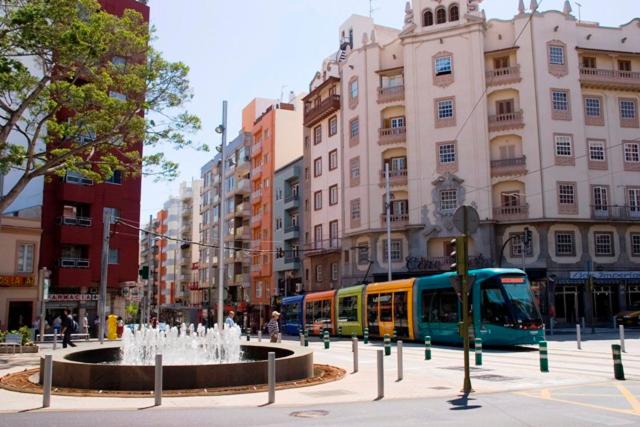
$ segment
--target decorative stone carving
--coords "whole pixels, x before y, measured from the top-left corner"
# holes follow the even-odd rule
[[[407,1],[405,7],[405,16],[404,21],[405,27],[409,25],[414,24],[414,15],[413,10],[409,1]]]
[[[538,3],[537,0],[531,0],[529,9],[530,7],[531,12],[533,12],[537,11],[538,7]]]
[[[468,0],[468,11],[471,12],[475,12],[479,11],[479,4],[484,0]]]
[[[519,0],[518,8],[518,12],[520,16],[521,15],[525,13],[525,11],[524,0]]]
[[[445,229],[449,231],[453,229],[453,224],[452,220],[454,211],[448,210],[443,210],[441,204],[440,195],[441,191],[448,190],[456,190],[457,194],[457,206],[461,206],[465,199],[465,189],[463,185],[464,180],[449,172],[446,172],[431,183],[434,187],[432,191],[432,199],[435,207],[434,212],[436,219]]]
[[[569,0],[565,0],[564,4],[563,13],[566,15],[570,15],[572,11],[572,8]]]

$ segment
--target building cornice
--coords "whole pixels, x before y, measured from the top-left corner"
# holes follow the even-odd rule
[[[636,52],[632,51],[620,51],[604,49],[589,48],[587,47],[576,46],[576,50],[582,51],[583,52],[604,53],[617,55],[630,56],[640,56],[640,51]]]
[[[332,76],[330,76],[323,82],[317,87],[309,92],[309,94],[305,96],[302,100],[304,102],[316,96],[324,89],[331,84],[340,82],[340,78]]]

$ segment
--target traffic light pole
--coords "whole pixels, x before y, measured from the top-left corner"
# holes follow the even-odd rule
[[[461,283],[463,298],[463,334],[464,356],[464,380],[462,392],[466,394],[473,392],[470,377],[470,359],[469,355],[470,349],[470,345],[469,328],[470,324],[469,307],[469,294],[468,269],[468,239],[469,233],[467,212],[465,208],[464,213],[463,257],[463,269],[461,277]]]

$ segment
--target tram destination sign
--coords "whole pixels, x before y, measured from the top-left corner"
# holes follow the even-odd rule
[[[590,276],[595,279],[640,279],[640,271],[591,271],[593,272],[585,271],[580,271],[576,272],[569,272],[569,279],[588,279]]]

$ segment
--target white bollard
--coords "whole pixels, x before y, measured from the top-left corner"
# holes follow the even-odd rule
[[[53,345],[53,350],[56,350],[57,348],[57,331],[54,330]]]
[[[262,340],[262,331],[258,331],[258,342],[261,342]]]
[[[268,367],[267,365],[268,372],[268,404],[272,404],[275,403],[276,372],[275,352],[268,352]]]
[[[377,350],[377,373],[378,393],[377,400],[384,398],[384,368],[383,364],[384,364],[383,360],[384,360],[383,350]]]
[[[352,342],[353,362],[353,373],[357,373],[358,371],[358,339],[353,337]]]
[[[624,341],[625,337],[624,336],[624,325],[620,325],[619,328],[620,343],[621,349],[622,352],[626,352],[625,347]]]
[[[398,376],[397,381],[401,381],[403,378],[403,341],[399,340],[401,341],[397,341],[397,362]]]
[[[44,363],[43,382],[43,408],[47,408],[50,407],[51,398],[52,378],[52,370],[53,364],[52,359],[52,355],[45,355]]]
[[[299,336],[300,342],[300,346],[304,347],[304,337],[303,333],[300,333]]]
[[[155,406],[161,406],[162,402],[163,373],[162,370],[162,354],[156,354],[155,363],[155,371],[154,390]]]
[[[576,324],[576,334],[577,348],[580,349],[581,349],[581,328],[580,324]]]
[[[277,343],[281,343],[282,334],[280,333],[278,333],[277,338]]]

